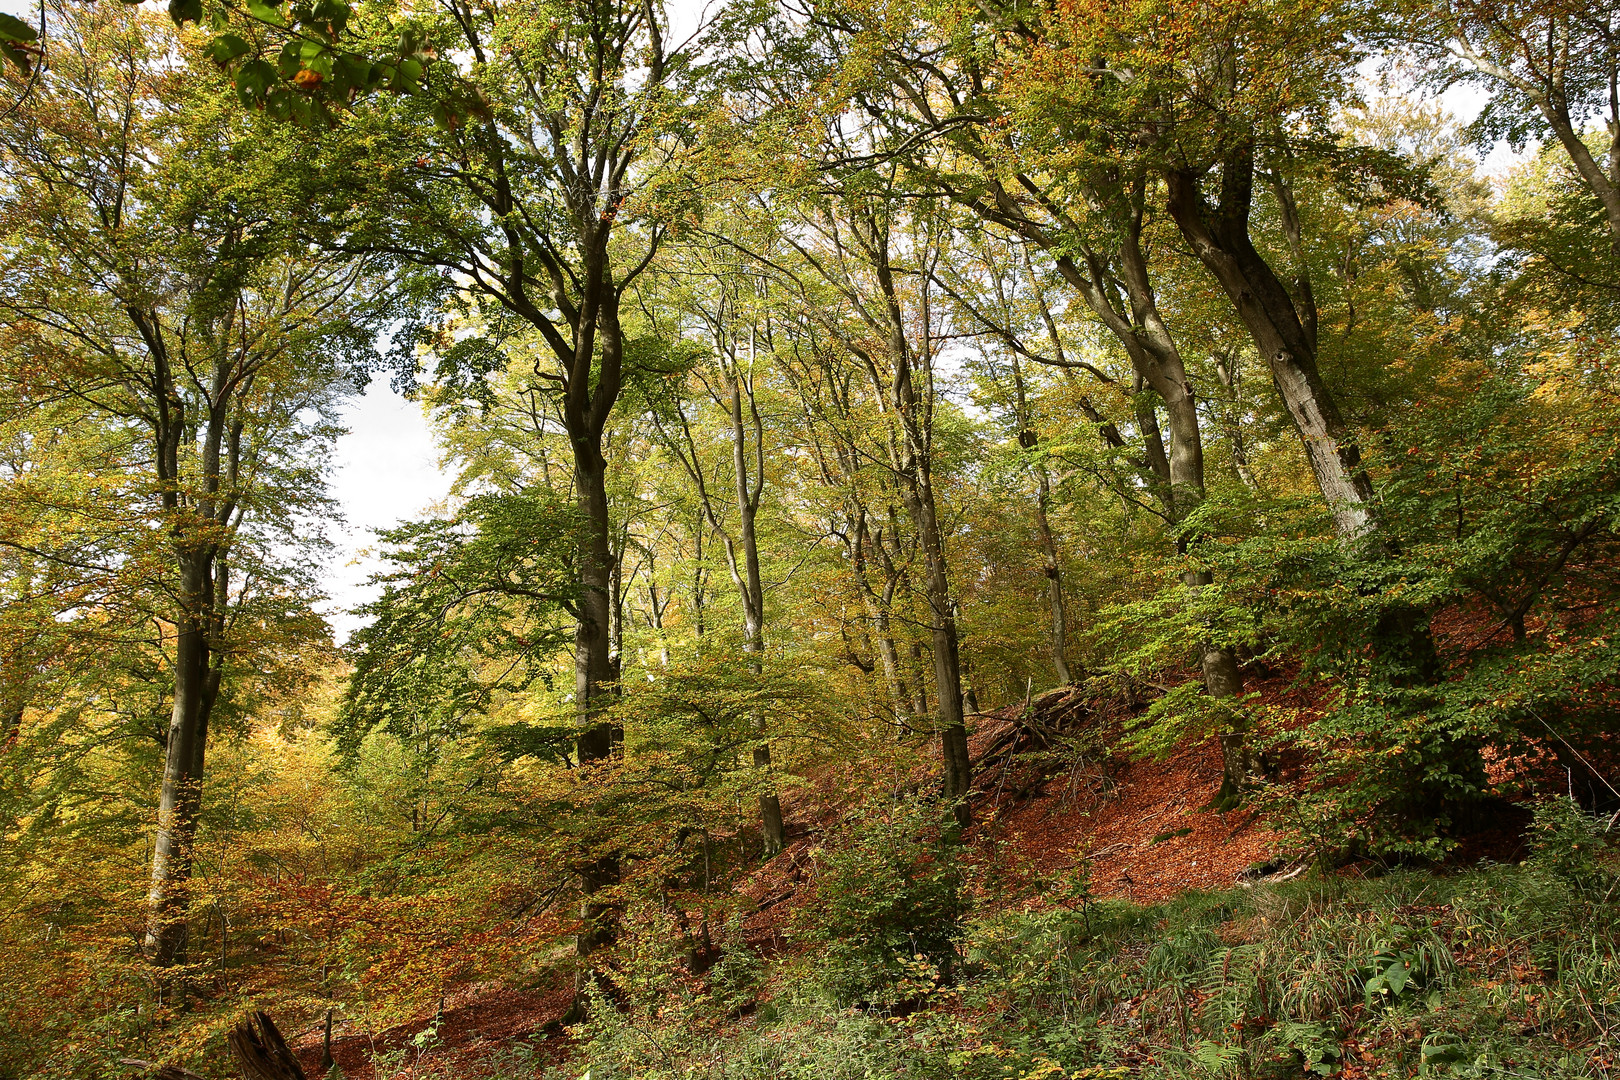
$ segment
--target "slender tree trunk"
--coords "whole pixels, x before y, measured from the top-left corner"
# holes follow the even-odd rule
[[[623,660],[623,628],[624,608],[623,585],[623,536],[617,549],[611,553],[612,567],[609,577],[609,643],[609,680],[616,685],[621,681]]]
[[[1050,645],[1055,674],[1060,685],[1070,685],[1075,681],[1068,662],[1066,647],[1068,632],[1060,563],[1047,512],[1047,506],[1050,499],[1050,483],[1044,464],[1037,467],[1038,489],[1036,507],[1036,524],[1044,561],[1044,575],[1046,579],[1051,622],[1050,629]]]
[[[660,600],[657,583],[652,577],[652,572],[650,569],[647,587],[649,606],[648,622],[658,637],[658,655],[661,668],[667,669],[670,662],[669,644],[664,625],[664,613],[668,603],[668,599]]]
[[[210,634],[213,622],[213,589],[212,558],[208,553],[192,552],[180,556],[181,615],[178,622],[174,666],[175,680],[148,900],[148,925],[143,948],[149,960],[159,968],[185,962],[191,875],[201,798],[208,720],[218,684],[210,663]]]
[[[958,636],[941,529],[932,482],[931,438],[933,409],[929,345],[918,354],[925,387],[919,391],[906,332],[907,323],[895,288],[884,229],[869,220],[869,254],[882,294],[888,330],[887,357],[892,368],[888,391],[902,436],[902,447],[891,447],[903,500],[917,530],[927,576],[925,593],[930,615],[930,637],[942,754],[942,796],[951,801],[955,819],[964,826],[971,820],[968,799],[972,780],[965,721]]]
[[[1230,400],[1224,404],[1220,411],[1222,427],[1227,440],[1233,467],[1239,479],[1250,492],[1258,491],[1258,486],[1251,467],[1241,418],[1242,400],[1242,384],[1239,371],[1230,357],[1218,355],[1215,359],[1215,369],[1218,379],[1230,395]]]
[[[1038,539],[1043,557],[1050,613],[1050,645],[1054,669],[1059,685],[1071,685],[1074,681],[1067,659],[1067,624],[1062,585],[1061,566],[1047,511],[1051,496],[1049,476],[1044,461],[1036,459],[1033,470],[1037,484],[1037,495],[1034,511]],[[1039,446],[1039,436],[1033,425],[1029,412],[1021,365],[1014,353],[1012,369],[1020,432],[1018,437],[1020,445],[1027,451],[1033,451]]]
[[[926,686],[925,649],[921,642],[913,641],[910,648],[911,664],[912,710],[915,717],[920,719],[929,716],[930,709]]]
[[[694,658],[702,655],[707,627],[706,621],[707,601],[707,569],[705,563],[704,541],[707,525],[700,517],[694,524],[694,565],[691,588],[694,629]]]
[[[733,432],[733,458],[736,500],[739,513],[739,536],[744,566],[738,581],[742,594],[744,613],[744,648],[750,659],[750,671],[757,678],[763,675],[763,589],[756,534],[756,520],[760,493],[763,488],[763,426],[753,405],[752,388],[749,392],[755,442],[754,489],[750,490],[746,429],[744,425],[741,374],[733,370],[730,374],[729,403]],[[759,801],[764,849],[768,855],[780,851],[786,839],[779,795],[773,790],[760,795]],[[752,751],[755,767],[768,772],[772,761],[763,712],[755,710],[754,721],[759,739]]]
[[[880,550],[877,555],[886,575],[881,596],[874,590],[868,577],[869,565],[867,551],[878,546],[882,540],[873,541],[864,508],[858,508],[847,515],[853,573],[871,624],[891,701],[897,715],[902,720],[907,720],[910,708],[909,693],[891,624],[891,607],[898,583],[892,562]]]
[[[926,596],[929,608],[931,649],[938,709],[937,725],[941,735],[943,763],[942,792],[946,798],[954,801],[956,817],[965,825],[967,818],[967,797],[971,784],[971,765],[968,754],[956,624],[943,548],[943,538],[938,522],[931,484],[926,477],[919,477],[914,492],[910,493],[909,508],[917,524],[927,571]]]

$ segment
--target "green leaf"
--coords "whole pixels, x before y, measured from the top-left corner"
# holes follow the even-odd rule
[[[270,87],[279,81],[276,71],[270,64],[261,59],[255,59],[242,65],[233,80],[240,96],[245,103],[262,104]]]
[[[0,40],[16,42],[35,42],[38,38],[38,31],[30,24],[10,14],[0,13]]]
[[[248,7],[249,13],[255,18],[266,23],[277,26],[286,26],[286,21],[277,9],[259,0],[249,0]]]
[[[201,0],[170,0],[168,11],[175,25],[183,25],[188,22],[196,22],[200,23],[203,19],[204,13]]]
[[[302,99],[292,91],[282,86],[277,86],[268,92],[265,99],[265,110],[274,120],[285,121],[291,119],[295,102]]]
[[[252,50],[250,44],[237,35],[227,33],[213,39],[204,50],[221,68]]]
[[[276,65],[281,77],[285,79],[290,79],[301,69],[301,42],[292,39],[283,46],[277,58]]]

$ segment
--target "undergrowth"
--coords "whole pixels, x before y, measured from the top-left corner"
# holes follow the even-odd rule
[[[1151,908],[1118,901],[963,917],[958,929],[937,926],[929,946],[906,958],[891,950],[873,958],[869,977],[885,985],[851,1006],[851,950],[812,935],[786,959],[767,963],[739,944],[723,954],[714,979],[649,980],[646,993],[603,1002],[579,1033],[592,1080],[941,1078],[1043,1080],[1113,1077],[1613,1077],[1620,1048],[1620,881],[1604,848],[1604,825],[1559,800],[1539,811],[1537,853],[1522,866],[1490,866],[1451,875],[1407,869],[1370,877],[1326,876],[1214,893],[1190,893]],[[863,906],[838,893],[894,886],[879,863],[904,860],[903,829],[885,828],[878,851],[820,882],[821,898],[846,921]],[[919,833],[931,876],[941,875],[939,846]],[[578,1063],[556,1077],[580,1075]]]

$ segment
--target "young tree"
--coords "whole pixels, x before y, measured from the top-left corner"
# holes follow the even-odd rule
[[[944,796],[953,802],[958,820],[966,823],[971,770],[968,754],[958,637],[946,550],[946,527],[942,521],[934,483],[936,412],[941,396],[934,369],[943,345],[939,320],[944,316],[932,292],[929,267],[944,257],[948,235],[924,214],[911,214],[897,204],[892,172],[877,181],[888,190],[871,192],[858,180],[810,202],[781,239],[798,255],[796,267],[774,264],[786,287],[807,300],[797,314],[819,324],[824,333],[865,376],[881,412],[879,436],[882,465],[890,472],[916,535],[923,560],[936,706],[935,724],[942,740]],[[823,293],[837,305],[829,310],[811,297]]]
[[[652,414],[661,438],[694,485],[704,517],[721,540],[743,616],[743,647],[755,676],[764,674],[765,590],[761,574],[758,517],[766,482],[765,426],[756,389],[762,371],[761,354],[769,355],[769,328],[761,325],[762,298],[754,295],[763,283],[746,272],[739,254],[731,248],[684,246],[675,256],[685,285],[677,309],[701,325],[708,362],[699,362],[691,376],[722,415],[728,432],[734,526],[727,526],[724,505],[707,483],[710,467],[694,436],[682,388],[677,387],[667,403],[674,422],[664,425],[656,407]],[[760,796],[761,825],[766,853],[775,854],[784,843],[784,827],[779,795],[769,792]],[[762,715],[756,718],[762,739],[753,750],[754,765],[767,770],[772,762]]]

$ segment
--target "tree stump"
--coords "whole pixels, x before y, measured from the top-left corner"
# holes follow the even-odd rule
[[[299,1063],[267,1013],[257,1010],[242,1020],[227,1036],[228,1046],[245,1080],[308,1080]]]

